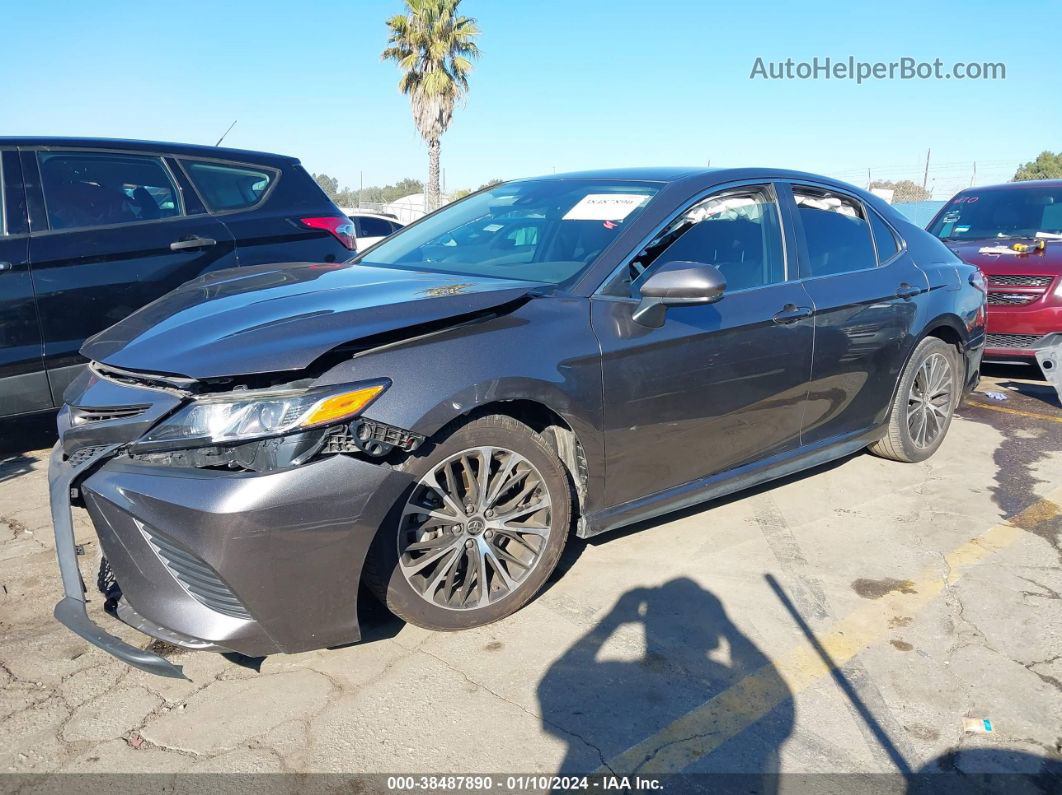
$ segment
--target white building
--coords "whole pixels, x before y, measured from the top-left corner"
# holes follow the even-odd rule
[[[383,211],[393,215],[404,224],[411,223],[426,214],[425,206],[426,202],[424,193],[416,193],[398,199],[383,206]],[[440,198],[440,204],[445,204],[453,199],[443,194]]]

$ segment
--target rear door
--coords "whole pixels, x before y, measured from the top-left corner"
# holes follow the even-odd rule
[[[354,224],[333,203],[297,162],[279,158],[271,165],[207,159],[182,158],[180,162],[203,202],[229,229],[236,239],[239,265],[293,262],[342,262],[354,255]]]
[[[17,150],[0,150],[0,417],[49,408],[52,404],[43,364],[43,347],[29,265],[29,243],[25,196],[21,178],[21,169]]]
[[[76,149],[23,150],[22,159],[30,206],[30,258],[43,335],[44,357],[53,401],[59,405],[65,386],[79,373],[84,359],[77,352],[85,340],[186,281],[208,271],[236,265],[233,238],[224,225],[206,212],[197,197],[182,189],[165,157],[160,154]]]
[[[786,199],[796,220],[801,245],[800,268],[801,283],[814,304],[815,342],[811,379],[801,437],[804,446],[856,436],[884,422],[903,363],[917,312],[916,298],[928,290],[926,275],[914,263],[889,225],[857,197],[828,186],[792,184]]]

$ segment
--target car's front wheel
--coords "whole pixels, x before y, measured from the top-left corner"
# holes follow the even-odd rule
[[[563,465],[542,437],[521,422],[506,416],[493,415],[471,421],[436,442],[426,455],[413,457],[400,466],[416,479],[374,542],[365,571],[365,582],[393,613],[407,622],[430,629],[451,630],[480,626],[512,614],[532,598],[555,568],[565,545],[571,517],[570,488]]]
[[[902,373],[891,410],[887,435],[869,446],[870,451],[882,457],[903,462],[917,462],[929,458],[941,445],[949,427],[961,394],[960,359],[955,347],[936,337],[927,337],[919,343]]]

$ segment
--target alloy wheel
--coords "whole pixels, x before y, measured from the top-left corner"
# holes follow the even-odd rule
[[[941,353],[932,353],[920,365],[912,383],[908,400],[907,423],[911,441],[919,448],[930,447],[940,436],[946,427],[952,411],[954,388],[951,362]]]
[[[524,457],[513,451],[499,447],[481,446],[456,453],[434,467],[417,484],[403,509],[398,539],[399,567],[406,581],[420,597],[437,606],[455,610],[470,610],[496,603],[515,591],[540,562],[551,529],[551,499],[540,471]]]

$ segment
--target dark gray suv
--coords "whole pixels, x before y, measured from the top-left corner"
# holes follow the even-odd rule
[[[359,586],[366,585],[399,617],[425,627],[452,631],[501,619],[530,600],[553,571],[570,532],[586,537],[792,473],[865,448],[896,461],[922,461],[940,445],[962,392],[975,384],[984,338],[985,288],[978,272],[878,199],[843,183],[803,173],[758,169],[653,169],[583,173],[511,182],[486,189],[414,223],[351,262],[257,266],[211,273],[189,282],[89,340],[81,351],[93,364],[67,391],[51,468],[52,508],[65,593],[55,615],[76,633],[134,665],[162,674],[181,675],[168,660],[118,641],[88,620],[71,527],[70,503],[87,507],[106,557],[99,578],[112,614],[145,633],[180,646],[261,655],[355,642]]]
[[[65,389],[86,366],[78,348],[90,337],[195,276],[236,266],[307,260],[326,262],[350,259],[356,246],[353,226],[293,156],[187,144],[92,138],[0,137],[0,419],[57,409]]]

